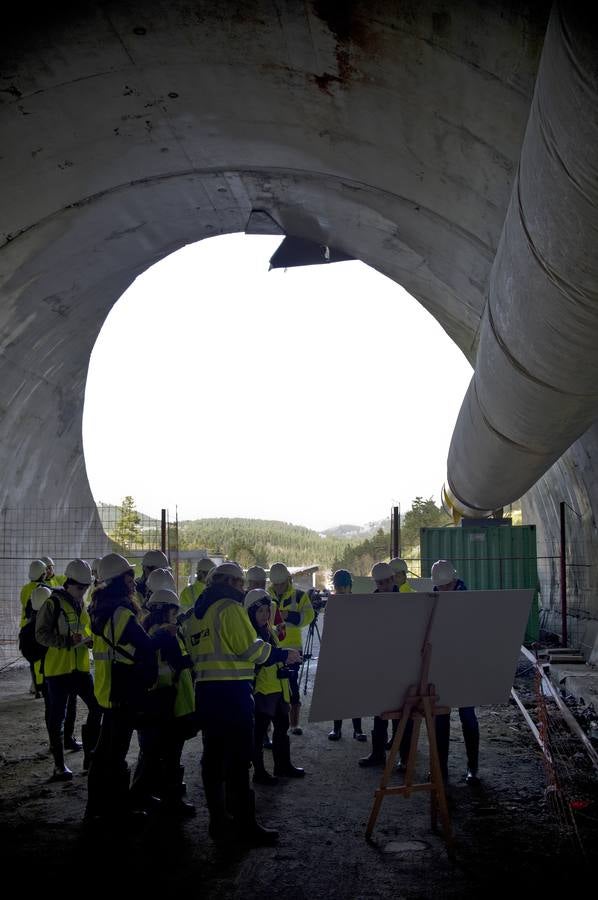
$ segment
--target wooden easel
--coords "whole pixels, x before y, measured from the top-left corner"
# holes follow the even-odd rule
[[[375,793],[374,801],[366,829],[366,839],[370,839],[378,817],[383,800],[387,796],[396,795],[409,797],[412,792],[425,791],[430,793],[432,830],[436,830],[438,812],[442,823],[443,833],[450,858],[454,857],[454,841],[438,753],[435,726],[435,715],[450,714],[450,707],[436,706],[437,697],[434,686],[428,682],[432,650],[429,638],[438,600],[436,597],[428,622],[421,652],[421,666],[419,683],[410,686],[399,709],[383,713],[381,717],[388,720],[399,719],[398,725],[379,786]],[[415,769],[418,740],[422,721],[425,722],[429,746],[431,781],[414,784],[413,780]],[[410,717],[413,721],[413,730],[410,744],[408,762],[403,785],[389,787],[404,732]]]

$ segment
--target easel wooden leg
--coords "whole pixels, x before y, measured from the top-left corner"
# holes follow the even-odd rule
[[[366,839],[370,838],[375,826],[386,791],[393,772],[400,745],[411,711],[411,704],[407,703],[405,709],[401,718],[389,752],[381,779],[379,788],[376,790],[374,802],[370,815],[366,829]]]
[[[429,697],[422,697],[422,705],[428,734],[430,757],[431,781],[432,790],[430,795],[431,803],[431,821],[432,827],[435,831],[437,824],[437,812],[439,812],[442,824],[444,837],[450,858],[454,855],[454,842],[443,777],[441,769],[436,738],[435,723],[435,717],[432,711],[432,703]]]

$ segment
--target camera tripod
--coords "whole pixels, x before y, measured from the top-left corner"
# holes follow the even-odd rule
[[[298,685],[300,690],[304,673],[305,675],[305,682],[303,686],[303,694],[306,695],[308,686],[310,663],[313,657],[314,631],[317,635],[318,639],[318,648],[321,642],[321,634],[318,625],[319,610],[316,610],[314,618],[309,626],[303,651],[303,656],[298,677]]]

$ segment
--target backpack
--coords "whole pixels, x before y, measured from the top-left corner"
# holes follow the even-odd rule
[[[41,660],[45,657],[48,647],[39,643],[35,635],[37,612],[32,609],[31,604],[29,600],[26,607],[26,612],[28,619],[19,631],[18,642],[19,650],[24,658],[31,664],[35,663]],[[54,605],[54,625],[56,625],[60,611],[60,603],[53,599]]]

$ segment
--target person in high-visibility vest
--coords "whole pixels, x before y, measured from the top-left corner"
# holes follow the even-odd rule
[[[147,816],[147,810],[134,808],[129,796],[129,770],[126,759],[134,729],[149,686],[155,683],[158,673],[156,654],[168,635],[176,635],[176,626],[165,623],[151,638],[138,622],[139,607],[135,600],[135,586],[134,570],[126,559],[119,554],[109,553],[101,559],[98,568],[99,583],[93,595],[92,629],[95,672],[95,694],[103,713],[100,737],[93,753],[88,779],[88,797],[85,818],[88,823],[118,820],[128,816]]]
[[[214,563],[209,557],[203,557],[198,562],[196,566],[196,579],[181,591],[180,600],[180,615],[183,615],[193,608],[196,601],[206,588],[206,581],[208,573],[214,568]]]
[[[302,649],[302,629],[310,624],[316,616],[308,595],[304,591],[294,588],[289,569],[281,562],[272,564],[269,574],[271,585],[269,591],[283,620],[282,624],[279,629],[281,647],[297,649],[300,653]],[[289,681],[291,693],[290,720],[292,734],[299,735],[303,733],[299,723],[299,717],[301,704],[298,681],[299,663],[290,667]]]
[[[266,579],[267,581],[266,571],[260,566],[254,565],[247,569],[246,576],[246,590],[250,591],[254,589],[266,589]]]
[[[393,571],[394,575],[394,587],[399,591],[405,593],[415,593],[414,589],[408,584],[407,577],[408,567],[406,561],[403,559],[396,557],[391,559],[389,564]]]
[[[56,574],[54,560],[48,556],[41,556],[40,558],[46,565],[46,569],[45,582],[51,587],[61,587],[66,582],[66,574],[60,575]]]
[[[82,729],[84,756],[84,769],[98,737],[101,717],[101,711],[95,697],[93,681],[90,671],[90,655],[91,637],[90,620],[83,599],[92,581],[90,565],[83,560],[75,559],[66,566],[63,587],[55,587],[37,614],[35,633],[37,641],[48,648],[44,658],[44,678],[47,685],[49,708],[49,721],[48,726],[51,750],[55,763],[53,779],[62,781],[72,779],[72,771],[65,765],[62,733],[69,697],[73,695],[81,697],[88,710],[87,722]]]
[[[134,805],[145,806],[155,796],[160,798],[167,813],[186,817],[195,815],[195,806],[182,797],[184,769],[181,765],[181,757],[185,740],[197,733],[195,714],[195,696],[191,670],[192,663],[181,637],[167,634],[157,654],[158,668],[157,681],[148,693],[147,708],[138,727],[140,752],[131,787],[131,796]],[[157,634],[164,624],[175,624],[179,608],[178,596],[170,587],[152,590],[147,602],[148,614],[142,624],[150,636]],[[148,584],[152,588],[152,578],[156,582],[157,569],[149,575]]]
[[[135,587],[137,595],[137,601],[141,607],[144,607],[145,603],[148,598],[149,594],[147,583],[149,576],[157,568],[166,569],[169,564],[166,555],[160,550],[157,549],[147,550],[142,559],[142,576],[135,581]]]
[[[379,716],[375,716],[371,734],[372,742],[372,750],[369,755],[358,760],[360,767],[384,766],[386,762],[386,752],[388,737],[388,721]],[[395,571],[389,563],[379,562],[372,567],[371,576],[377,585],[374,593],[387,593],[412,592],[411,586],[407,585],[407,591],[403,591],[395,582]],[[406,767],[406,763],[409,747],[409,737],[407,733],[402,738],[400,750],[400,760],[397,767],[402,772]],[[395,727],[393,734],[397,731]]]
[[[29,581],[22,587],[20,593],[21,615],[19,624],[19,628],[23,628],[28,620],[27,605],[34,590],[40,585],[46,585],[46,565],[44,561],[40,559],[35,559],[30,562],[28,572]],[[31,680],[32,679],[30,692],[38,699],[43,696],[42,686],[43,682],[43,676],[41,668],[41,661],[30,663]]]
[[[299,778],[305,776],[305,770],[292,764],[290,756],[289,724],[290,692],[288,677],[288,671],[281,662],[275,662],[271,656],[264,664],[256,666],[256,672],[254,692],[255,708],[255,721],[253,761],[254,771],[253,781],[260,784],[272,785],[277,783],[279,777]],[[271,621],[272,598],[265,589],[252,589],[246,594],[244,604],[257,635],[274,647],[279,647],[279,642],[274,632]],[[272,750],[274,763],[274,776],[265,769],[263,755],[265,736],[268,725],[273,722]]]
[[[277,842],[278,831],[261,826],[255,819],[255,797],[249,785],[249,768],[253,753],[254,710],[253,685],[255,664],[264,664],[272,654],[274,660],[287,663],[299,662],[300,655],[297,651],[274,648],[257,635],[244,607],[244,579],[242,570],[236,563],[224,562],[210,573],[211,582],[195,604],[193,615],[184,620],[185,639],[193,662],[196,687],[196,708],[203,735],[202,778],[210,818],[209,833],[214,841],[234,839],[254,845],[268,845]]]

